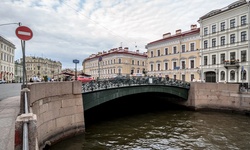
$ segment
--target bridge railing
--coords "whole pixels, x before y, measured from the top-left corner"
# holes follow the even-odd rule
[[[93,91],[106,89],[113,88],[130,86],[143,85],[158,85],[173,86],[180,87],[188,89],[190,88],[190,84],[191,83],[180,80],[172,79],[173,78],[154,77],[134,77],[130,78],[124,77],[120,77],[122,78],[106,79],[95,81],[91,81],[82,85],[82,89],[83,93]]]

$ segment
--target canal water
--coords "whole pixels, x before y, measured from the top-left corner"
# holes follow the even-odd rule
[[[56,144],[51,147],[52,150],[230,150],[246,150],[250,149],[250,117],[246,115],[229,112],[207,111],[191,111],[181,107],[164,102],[153,97],[141,97],[139,95],[140,100],[136,100],[132,98],[125,97],[124,100],[106,103],[106,104],[91,110],[85,112],[86,124],[86,133],[63,141]],[[151,100],[143,99],[146,98],[151,98]]]

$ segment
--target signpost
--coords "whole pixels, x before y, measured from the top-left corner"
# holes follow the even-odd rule
[[[15,32],[17,37],[21,40],[21,44],[23,56],[23,87],[24,89],[24,85],[28,85],[27,84],[26,70],[25,67],[25,41],[29,40],[33,37],[33,33],[31,29],[25,26],[20,26],[21,24],[19,23],[19,27],[17,28]],[[26,84],[25,84],[25,80],[26,80]]]
[[[25,26],[19,26],[16,30],[16,34],[18,38],[25,41],[29,40],[33,37],[33,33],[31,29]]]
[[[75,59],[74,58],[73,63],[75,63],[75,80],[77,80],[77,63],[79,63],[79,60]]]

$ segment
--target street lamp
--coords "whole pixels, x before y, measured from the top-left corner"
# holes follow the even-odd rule
[[[73,63],[75,63],[75,80],[77,80],[77,63],[79,63],[79,60],[75,59],[74,58]]]

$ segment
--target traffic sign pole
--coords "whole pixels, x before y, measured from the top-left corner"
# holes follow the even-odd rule
[[[77,63],[79,63],[79,60],[75,59],[74,58],[73,63],[75,63],[75,80],[77,80]]]
[[[21,44],[23,56],[23,87],[24,89],[27,85],[27,78],[25,64],[25,42],[26,40],[30,40],[33,36],[33,33],[31,29],[25,26],[21,26],[21,23],[19,23],[19,27],[17,28],[15,32],[16,32],[17,37],[21,40]],[[25,81],[26,79],[26,83]]]

